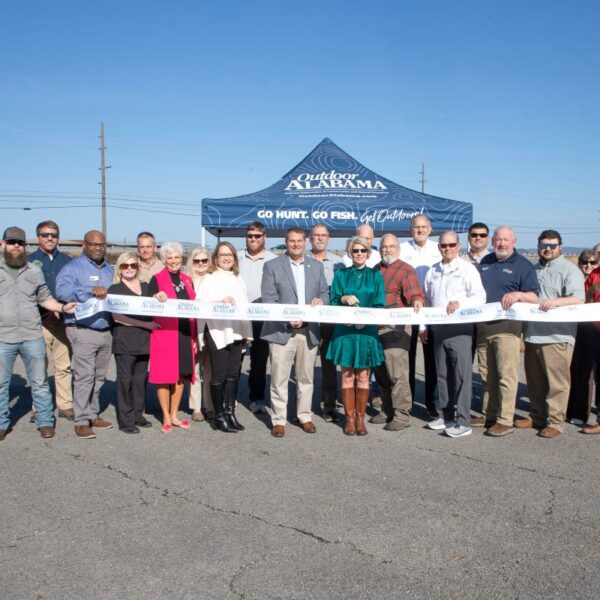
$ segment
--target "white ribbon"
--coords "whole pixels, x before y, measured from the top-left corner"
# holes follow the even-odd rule
[[[600,321],[600,303],[565,306],[542,312],[537,304],[517,303],[507,310],[502,309],[500,303],[492,303],[470,308],[460,309],[448,316],[444,308],[424,308],[416,314],[412,308],[399,308],[385,309],[322,305],[313,307],[308,305],[251,303],[232,306],[227,304],[203,302],[196,300],[176,300],[170,299],[163,303],[153,298],[137,297],[118,295],[109,295],[104,300],[92,299],[76,306],[76,319],[83,319],[102,311],[122,314],[182,318],[270,321],[292,321],[386,325],[474,323],[504,319],[517,321],[568,322]]]

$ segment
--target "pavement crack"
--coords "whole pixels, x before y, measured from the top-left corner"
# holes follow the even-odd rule
[[[233,574],[228,582],[228,586],[231,593],[241,600],[245,599],[245,593],[236,590],[236,583],[239,578],[248,570],[262,562],[272,553],[267,553],[254,558],[252,561],[242,564],[234,574]]]
[[[518,470],[536,474],[538,474],[549,479],[553,479],[575,483],[585,483],[584,479],[568,477],[551,473],[547,473],[541,470],[523,465],[491,461],[453,451],[440,450],[421,446],[414,446],[418,449],[436,454],[440,454],[452,456],[490,466],[495,466],[513,468]]]
[[[109,464],[102,464],[86,459],[80,455],[81,454],[64,453],[77,460],[96,467],[110,471],[129,481],[142,484],[144,488],[160,492],[161,497],[168,499],[175,499],[199,505],[206,509],[224,514],[253,520],[268,526],[292,531],[322,544],[337,544],[346,546],[352,551],[364,557],[369,558],[383,564],[391,564],[392,560],[381,559],[363,550],[352,542],[341,540],[330,540],[311,531],[295,526],[282,523],[272,522],[258,515],[237,510],[221,508],[198,499],[189,498],[186,491],[175,491],[152,484],[145,479],[134,477],[128,473]],[[148,501],[142,498],[142,489],[138,497],[137,505],[141,504],[148,505]]]
[[[550,498],[546,505],[545,514],[547,516],[553,516],[556,502],[556,493],[553,489],[549,490],[550,494]]]

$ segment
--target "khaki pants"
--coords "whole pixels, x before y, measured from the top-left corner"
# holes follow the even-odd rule
[[[319,345],[309,346],[308,329],[294,331],[285,345],[269,343],[269,349],[271,365],[271,385],[270,389],[271,401],[271,408],[270,413],[273,426],[278,425],[285,425],[287,420],[288,386],[292,366],[294,366],[297,380],[297,416],[301,423],[312,422],[312,405],[314,370]]]
[[[488,409],[489,399],[487,376],[488,371],[487,364],[487,350],[485,332],[485,323],[476,324],[476,344],[475,349],[477,358],[478,370],[482,384],[482,413],[485,415]]]
[[[525,347],[525,368],[529,393],[531,417],[535,426],[543,428],[549,425],[558,430],[563,432],[570,389],[570,364],[573,352],[573,345],[566,343],[535,344],[526,342]]]
[[[517,321],[503,321],[492,323],[485,323],[483,327],[486,342],[484,347],[488,358],[484,362],[484,373],[480,373],[482,378],[487,378],[487,383],[489,398],[487,405],[483,409],[483,415],[487,421],[497,422],[502,425],[512,427],[518,389],[519,366],[522,323]],[[485,373],[485,366],[487,366],[487,373]]]
[[[59,410],[73,409],[71,359],[72,355],[70,343],[67,338],[65,325],[52,315],[47,315],[42,324],[42,329],[46,350],[46,365],[51,359],[54,370],[56,404]]]

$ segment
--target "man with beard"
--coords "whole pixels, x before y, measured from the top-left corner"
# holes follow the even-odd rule
[[[72,395],[71,350],[66,334],[66,329],[61,314],[39,307],[42,320],[42,331],[46,347],[47,361],[51,359],[54,369],[55,392],[58,417],[73,421],[74,417]],[[41,269],[50,292],[54,297],[57,276],[60,271],[71,259],[68,255],[58,250],[59,238],[59,227],[54,221],[48,220],[37,224],[36,233],[38,240],[38,250],[29,255],[28,261]]]
[[[323,419],[327,422],[337,422],[336,404],[337,398],[337,368],[332,361],[325,359],[335,324],[330,323],[320,323],[321,340],[319,352],[321,357],[321,370],[322,380],[321,401],[323,412]],[[315,225],[311,230],[310,236],[311,248],[309,255],[323,264],[325,278],[330,289],[336,271],[344,266],[343,259],[327,250],[330,237],[328,230],[324,225]]]
[[[110,313],[104,311],[76,321],[74,317],[66,318],[67,334],[73,350],[72,368],[73,378],[73,404],[75,416],[75,433],[79,438],[90,439],[96,437],[92,428],[105,429],[113,428],[113,424],[99,417],[99,393],[108,369],[112,344]],[[64,301],[84,302],[93,297],[101,299],[106,297],[108,287],[112,284],[114,272],[112,267],[105,261],[106,249],[106,239],[100,231],[93,230],[85,233],[82,255],[72,261],[62,269],[58,276],[56,286],[57,296]]]
[[[527,322],[524,329],[525,349],[525,367],[530,403],[530,417],[515,421],[515,428],[534,428],[538,430],[538,436],[545,438],[556,438],[564,431],[564,427],[571,383],[570,368],[577,329],[577,323],[543,322]],[[540,310],[547,311],[559,307],[585,303],[584,279],[581,270],[562,255],[562,238],[559,232],[552,230],[545,230],[538,236],[538,250],[539,262],[534,266],[540,287]]]
[[[380,413],[370,419],[370,423],[383,424],[386,431],[400,431],[410,426],[410,412],[412,400],[409,377],[409,353],[411,345],[412,325],[400,325],[396,326],[380,326],[379,336],[384,348],[385,364],[375,367],[374,372],[382,394],[383,405]],[[400,259],[400,245],[397,237],[392,234],[384,234],[381,239],[381,262],[374,268],[381,271],[384,280],[386,296],[386,308],[397,308],[412,307],[416,313],[424,306],[424,295],[415,269]]]
[[[14,363],[17,355],[21,356],[31,388],[37,427],[42,438],[52,438],[55,434],[52,399],[47,379],[46,368],[46,353],[38,304],[48,310],[59,313],[74,312],[74,303],[64,305],[56,301],[51,295],[41,270],[36,266],[27,262],[26,249],[26,238],[24,230],[18,227],[9,227],[4,232],[2,246],[3,258],[0,262],[0,441],[4,439],[10,426],[10,421],[8,416],[9,388]]]

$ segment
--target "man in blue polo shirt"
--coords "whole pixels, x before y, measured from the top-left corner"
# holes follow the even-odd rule
[[[108,369],[112,344],[110,312],[99,312],[89,317],[76,321],[74,317],[66,318],[67,335],[73,350],[72,368],[73,378],[73,401],[75,428],[75,434],[79,437],[88,439],[96,437],[92,428],[111,429],[113,424],[99,417],[99,393]],[[108,288],[112,284],[114,272],[112,267],[105,261],[106,249],[106,239],[100,231],[91,230],[85,234],[82,255],[68,263],[58,275],[56,283],[57,296],[64,301],[84,302],[93,297],[101,299],[106,297]]]
[[[58,416],[73,421],[74,417],[72,396],[71,349],[66,334],[66,330],[62,315],[39,306],[42,322],[42,330],[46,348],[47,360],[53,359],[56,405],[58,409]],[[59,227],[54,221],[48,220],[37,224],[36,233],[38,240],[38,249],[28,256],[28,261],[41,269],[46,283],[52,295],[56,296],[56,278],[63,267],[70,262],[71,258],[64,253],[58,250],[59,238]]]
[[[504,320],[484,323],[483,327],[487,356],[487,373],[479,371],[483,379],[487,374],[487,385],[489,392],[488,404],[483,406],[483,417],[472,419],[472,425],[487,425],[487,435],[499,437],[512,433],[518,383],[522,323],[518,321]],[[513,230],[506,226],[500,226],[494,232],[492,240],[493,251],[482,259],[479,266],[482,281],[489,303],[499,302],[506,311],[516,302],[538,303],[539,286],[534,267],[532,263],[515,251],[516,237]]]

